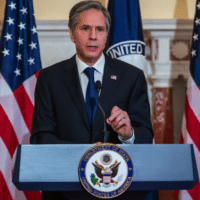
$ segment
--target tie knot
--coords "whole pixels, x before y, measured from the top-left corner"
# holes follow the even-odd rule
[[[84,72],[88,77],[90,79],[94,79],[94,68],[92,67],[87,67],[84,71]]]

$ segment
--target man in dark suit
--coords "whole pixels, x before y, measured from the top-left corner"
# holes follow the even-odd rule
[[[109,142],[116,143],[126,143],[130,144],[137,143],[152,143],[153,134],[152,127],[150,120],[150,111],[147,93],[147,87],[144,75],[140,69],[121,61],[110,58],[102,53],[105,45],[110,25],[110,17],[108,12],[99,2],[93,1],[82,1],[74,6],[70,12],[69,21],[70,35],[72,40],[76,46],[76,55],[70,59],[56,64],[40,71],[35,92],[35,104],[33,116],[32,132],[31,136],[30,143],[35,144],[70,144],[97,143],[101,141],[104,120],[101,111],[97,106],[97,102],[95,102],[91,112],[87,110],[88,86],[91,81],[87,69],[92,69],[93,77],[93,82],[100,80],[102,84],[99,101],[106,114],[107,127],[110,132]],[[57,199],[62,198],[55,195],[60,195],[60,193],[55,193],[47,192],[43,194],[43,199],[54,199],[53,196]],[[141,199],[138,194],[136,199]]]

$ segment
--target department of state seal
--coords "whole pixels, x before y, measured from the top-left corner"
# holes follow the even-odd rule
[[[102,198],[112,198],[118,196],[128,189],[132,181],[133,177],[133,173],[134,171],[132,162],[130,157],[125,150],[120,147],[116,145],[106,144],[99,144],[101,145],[96,145],[89,149],[83,156],[80,162],[79,169],[79,177],[81,182],[83,186],[88,192],[97,197]]]

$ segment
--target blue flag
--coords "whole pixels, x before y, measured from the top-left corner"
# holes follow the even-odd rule
[[[143,70],[145,62],[145,44],[143,40],[142,22],[141,21],[139,2],[138,0],[110,0],[108,4],[108,10],[110,13],[112,22],[105,50],[106,50],[106,54],[113,58],[117,58],[135,66]]]

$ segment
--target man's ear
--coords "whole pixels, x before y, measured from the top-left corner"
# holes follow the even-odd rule
[[[74,41],[74,34],[71,28],[70,29],[70,36],[73,43]]]

